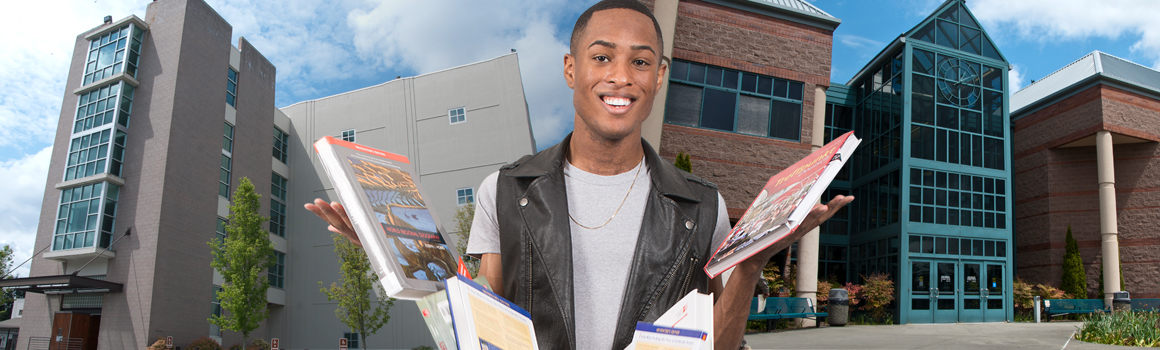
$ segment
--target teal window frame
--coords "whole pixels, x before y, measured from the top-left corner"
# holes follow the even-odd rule
[[[224,121],[223,136],[223,147],[221,151],[221,159],[219,173],[219,196],[230,200],[230,190],[232,166],[232,153],[234,134],[234,126]]]
[[[474,204],[474,188],[469,187],[467,188],[462,188],[456,189],[456,198],[457,205]]]
[[[143,33],[141,29],[132,24],[128,24],[90,40],[85,63],[85,70],[81,86],[85,86],[120,73],[124,70],[126,74],[132,77],[136,77],[136,73]]]
[[[52,246],[53,251],[92,247],[104,248],[108,247],[115,221],[116,213],[116,205],[119,198],[120,186],[107,182],[99,182],[61,190]]]
[[[228,68],[227,81],[227,89],[226,102],[231,106],[236,108],[238,78],[239,73],[231,67]]]
[[[356,130],[354,129],[350,129],[348,130],[342,131],[340,134],[340,139],[344,141],[351,142],[356,142]]]
[[[288,134],[277,127],[274,127],[273,134],[273,149],[272,154],[273,158],[277,159],[284,164],[288,164]]]
[[[805,83],[791,80],[682,60],[674,60],[670,68],[669,96],[666,100],[665,119],[666,123],[752,136],[800,142],[801,134]],[[696,122],[681,120],[675,112],[694,106],[681,104],[690,102],[681,96],[673,96],[685,88],[701,88],[700,100],[696,101]],[[732,95],[732,111],[725,111],[730,107],[713,103],[709,107],[723,107],[722,113],[732,113],[732,120],[727,117],[706,119],[706,101],[711,99],[725,102]],[[754,130],[761,129],[760,124],[765,123],[763,132],[744,131],[751,122]],[[796,128],[780,128],[779,123],[794,123]],[[759,99],[769,99],[763,107],[760,103],[752,104],[745,101],[760,102]],[[753,119],[744,120],[743,114],[753,112]],[[762,106],[768,117],[759,118]],[[749,108],[758,108],[749,112],[743,104]],[[797,108],[779,108],[793,106]]]
[[[465,107],[455,107],[457,108],[452,108],[448,110],[449,122],[451,125],[462,123],[466,121],[466,112]]]
[[[268,280],[270,286],[280,289],[284,289],[284,282],[286,274],[285,271],[285,264],[286,254],[278,251],[272,251],[272,263],[268,269]]]

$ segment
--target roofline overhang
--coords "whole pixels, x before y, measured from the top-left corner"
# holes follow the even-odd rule
[[[882,61],[889,58],[888,54],[902,48],[906,42],[905,34],[899,36],[892,42],[883,49],[871,60],[858,71],[845,85],[851,86],[851,90],[855,88],[854,83],[862,78],[863,75],[867,74],[869,67],[878,67],[881,65]]]
[[[1089,76],[1024,106],[1017,110],[1009,111],[1011,121],[1013,121],[1035,112],[1061,99],[1069,97],[1074,94],[1096,85],[1103,84],[1126,90],[1148,96],[1160,100],[1160,91],[1141,86],[1138,84],[1120,79],[1112,76],[1106,75],[1101,72],[1093,74]]]
[[[751,0],[702,0],[710,3],[755,13],[803,24],[831,31],[834,31],[841,23],[840,19],[833,17],[822,16],[804,11],[761,3]]]
[[[21,291],[45,294],[101,293],[120,293],[123,289],[123,284],[73,275],[54,275],[50,276],[41,276],[0,280],[0,288],[10,288]]]

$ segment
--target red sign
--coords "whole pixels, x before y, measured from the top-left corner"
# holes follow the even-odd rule
[[[348,339],[344,338],[340,338],[339,343],[339,349],[342,350],[346,350],[348,346]]]
[[[280,348],[280,343],[278,338],[272,338],[270,343],[271,345],[271,350],[279,350]]]
[[[171,336],[167,336],[166,339],[165,343],[167,348],[173,348],[173,337]]]

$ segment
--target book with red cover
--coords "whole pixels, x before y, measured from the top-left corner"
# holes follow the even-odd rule
[[[808,214],[845,163],[852,155],[860,141],[851,131],[832,141],[771,178],[706,265],[705,272],[712,278],[731,268],[751,256],[790,235]]]

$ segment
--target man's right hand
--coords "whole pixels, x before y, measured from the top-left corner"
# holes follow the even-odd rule
[[[361,247],[362,245],[355,231],[348,215],[345,209],[340,203],[336,202],[328,203],[320,198],[316,198],[313,203],[308,203],[304,205],[305,208],[324,220],[329,224],[328,230],[332,232],[340,234],[347,238],[353,243]]]

